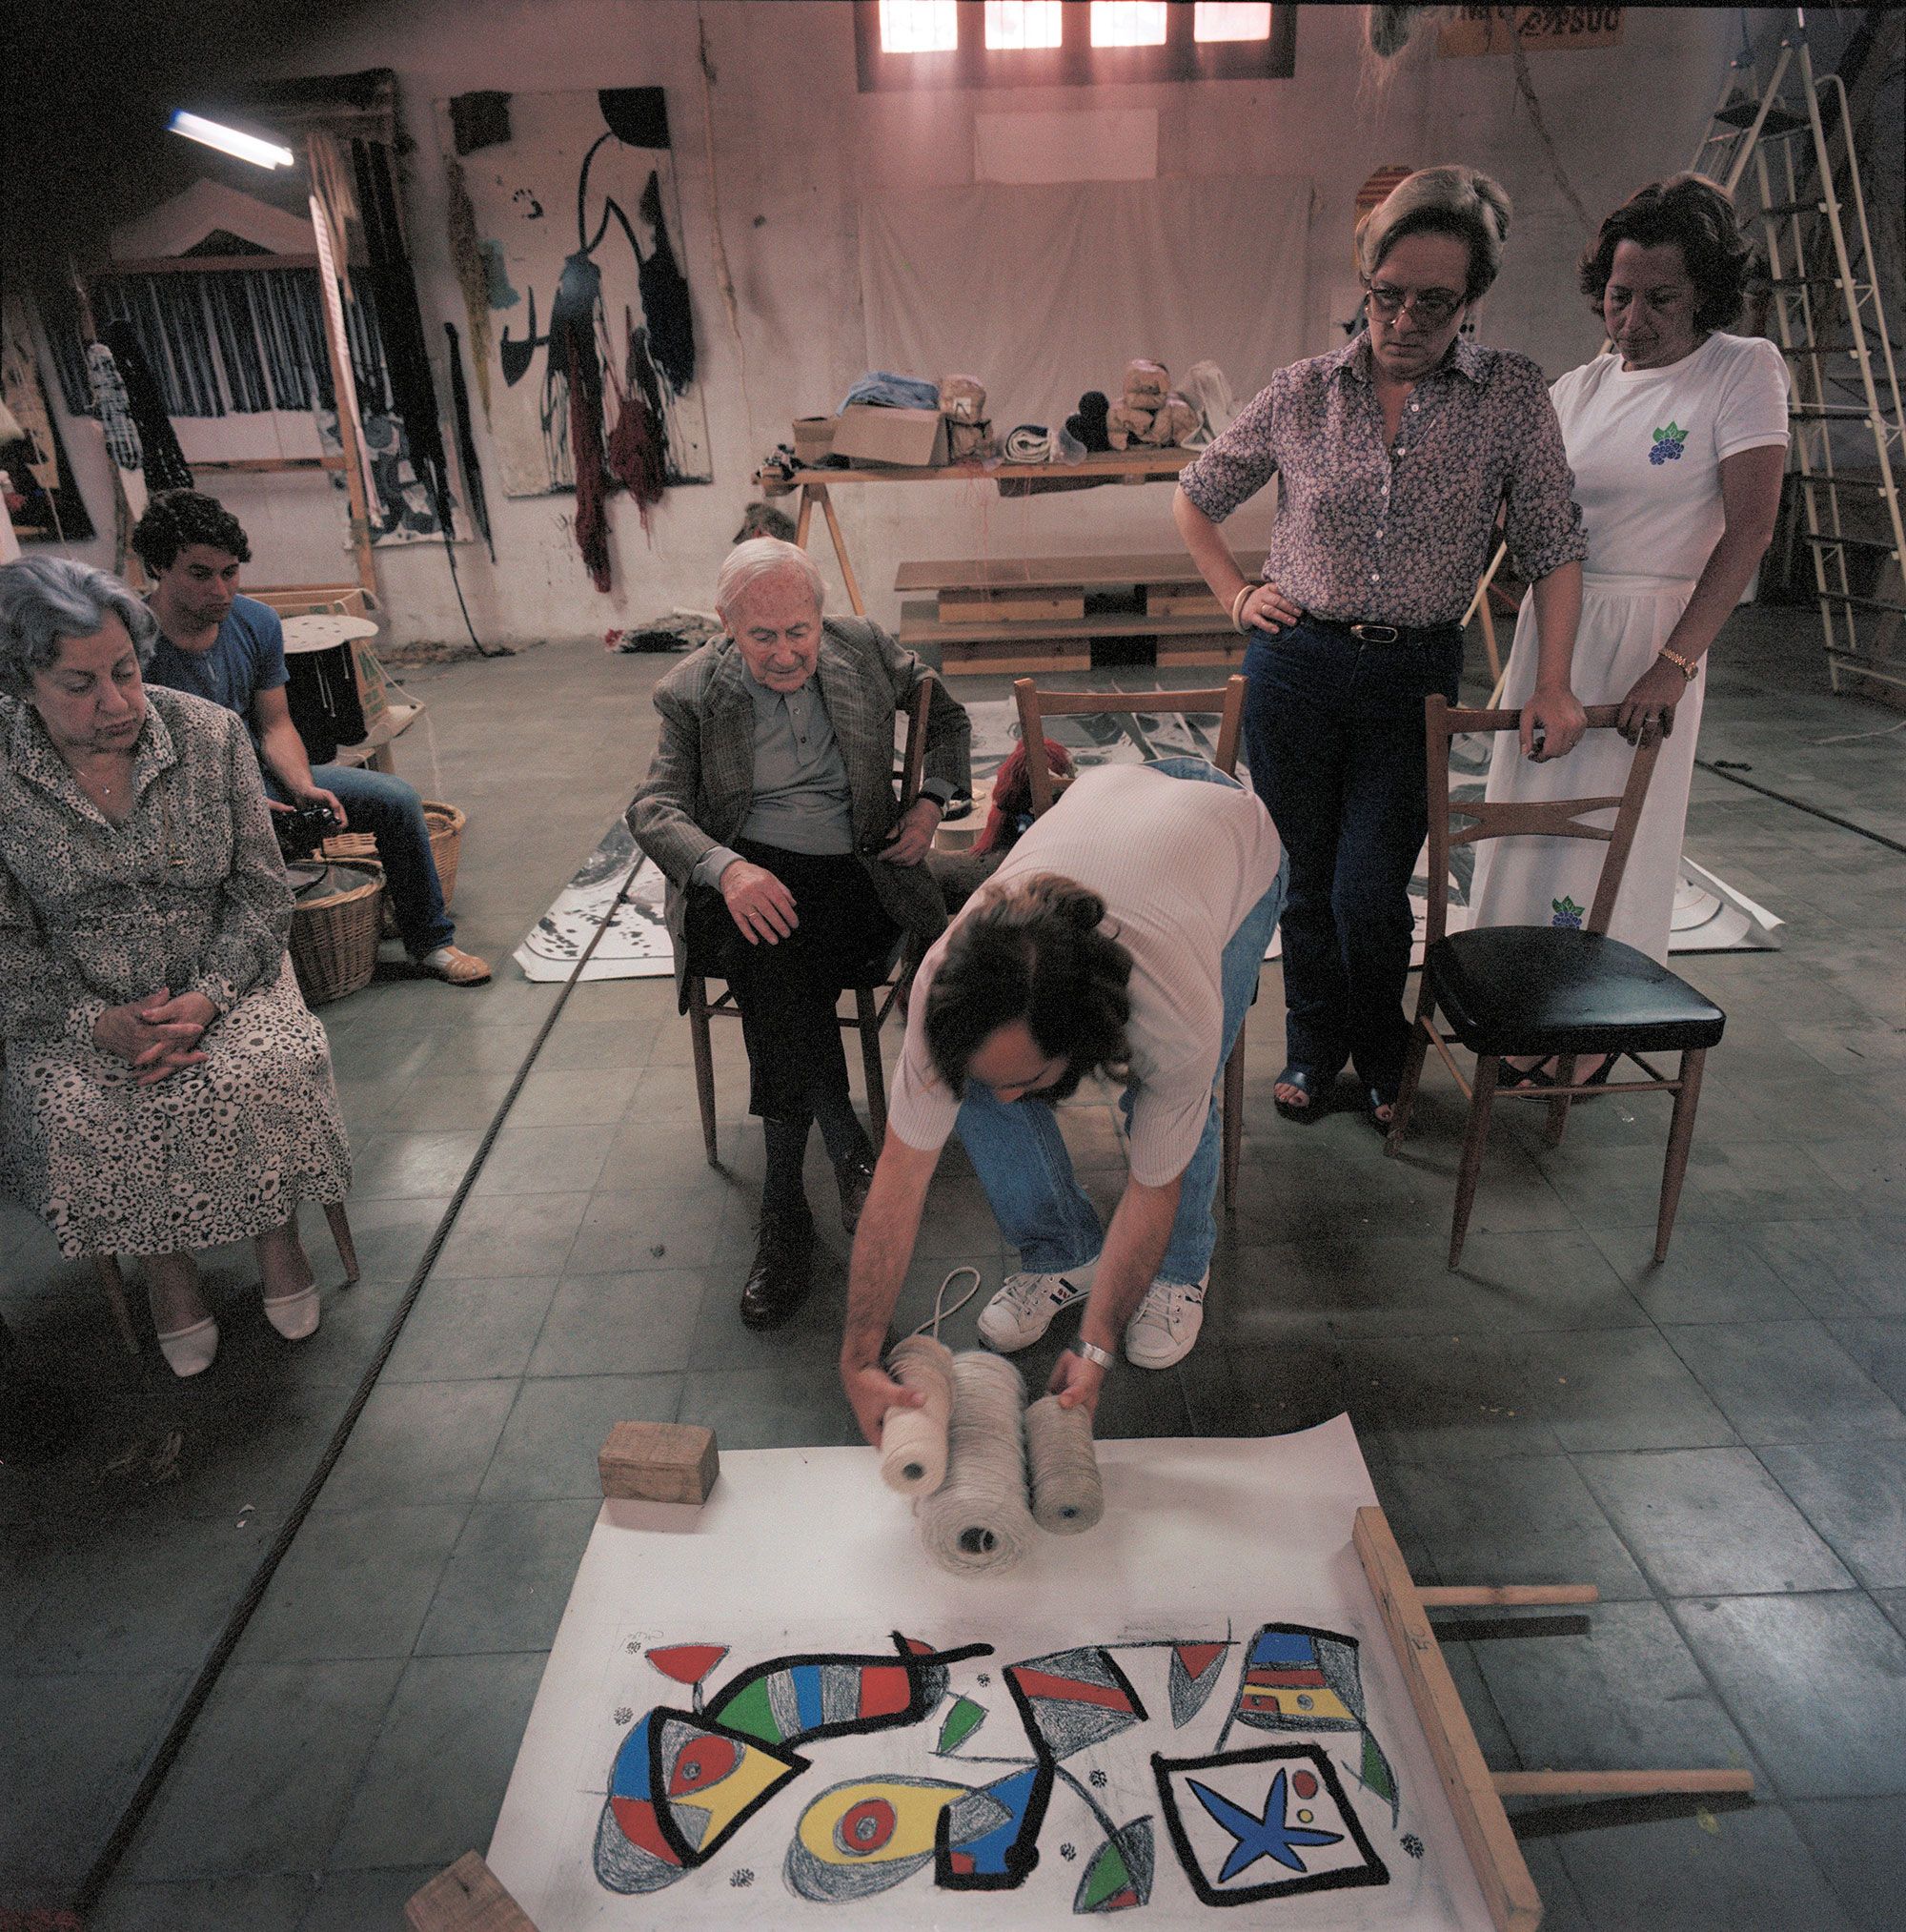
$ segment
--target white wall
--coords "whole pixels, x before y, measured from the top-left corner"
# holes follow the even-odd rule
[[[469,544],[457,556],[472,616],[487,641],[588,635],[682,604],[706,605],[715,570],[751,496],[746,478],[797,415],[828,412],[867,362],[857,268],[857,205],[862,196],[972,182],[974,114],[1140,105],[1158,111],[1160,173],[1311,175],[1306,339],[1311,354],[1338,344],[1330,297],[1353,287],[1348,244],[1356,189],[1376,166],[1465,160],[1501,178],[1517,204],[1506,270],[1480,321],[1484,339],[1531,355],[1553,376],[1595,351],[1600,332],[1573,291],[1573,263],[1585,237],[1534,136],[1507,56],[1442,61],[1424,44],[1405,53],[1380,100],[1359,95],[1361,8],[1303,7],[1293,79],[1100,88],[859,93],[851,7],[839,0],[705,0],[720,222],[740,301],[747,379],[713,275],[710,177],[693,0],[392,0],[343,34],[314,33],[287,71],[310,74],[395,68],[413,152],[406,163],[411,234],[428,338],[467,321],[447,249],[443,177],[432,101],[467,91],[663,85],[668,94],[716,483],[671,490],[645,537],[627,498],[609,499],[617,587],[594,591],[570,533],[571,498],[505,498],[480,416],[476,427],[499,562]],[[1531,54],[1530,69],[1563,165],[1592,219],[1648,180],[1687,166],[1741,30],[1738,10],[1629,8],[1624,46],[1609,51]],[[1163,485],[1004,502],[990,486],[842,487],[835,495],[871,614],[897,620],[894,571],[900,560],[978,553],[1170,547],[1167,490]],[[462,635],[440,546],[415,546],[375,553],[395,640]],[[279,581],[322,574],[342,513],[314,493],[272,516],[274,550],[254,531],[255,577]],[[105,459],[87,425],[63,425],[98,521]],[[1117,372],[1082,368],[1072,392],[1050,400],[1055,421]],[[974,315],[968,370],[987,376],[987,317]],[[1247,508],[1230,526],[1241,543],[1262,534],[1264,510]],[[1270,372],[1227,371],[1242,398]]]

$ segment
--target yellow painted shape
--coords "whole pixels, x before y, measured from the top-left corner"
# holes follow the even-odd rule
[[[1334,1692],[1323,1687],[1313,1687],[1303,1690],[1247,1686],[1243,1694],[1244,1709],[1274,1712],[1291,1719],[1356,1722],[1355,1714],[1347,1707]],[[1298,1702],[1300,1698],[1308,1699],[1308,1707]]]
[[[932,1852],[940,1813],[968,1790],[966,1786],[948,1783],[900,1784],[878,1779],[844,1786],[822,1795],[810,1805],[798,1823],[797,1836],[805,1848],[821,1861],[838,1866],[905,1859]],[[835,1840],[836,1827],[850,1809],[872,1798],[893,1805],[897,1822],[892,1837],[878,1851],[860,1856],[844,1854]]]
[[[700,1841],[705,1845],[730,1826],[735,1817],[788,1774],[785,1764],[753,1746],[746,1746],[740,1760],[726,1777],[698,1792],[686,1793],[668,1801],[676,1805],[701,1810],[709,1816],[710,1823]]]

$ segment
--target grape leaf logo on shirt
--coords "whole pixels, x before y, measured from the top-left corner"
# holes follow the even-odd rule
[[[1582,928],[1584,915],[1587,908],[1573,902],[1571,896],[1565,894],[1562,898],[1551,900],[1551,927],[1578,930]]]
[[[1649,460],[1655,467],[1682,457],[1689,432],[1671,421],[1667,426],[1653,430]]]

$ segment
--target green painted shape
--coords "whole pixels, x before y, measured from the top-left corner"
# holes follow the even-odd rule
[[[1102,1847],[1089,1869],[1076,1910],[1085,1912],[1096,1910],[1105,1899],[1132,1885],[1130,1874],[1116,1839],[1111,1839]]]
[[[1373,1736],[1367,1731],[1364,1736],[1362,1780],[1367,1786],[1388,1800],[1394,1801],[1396,1796],[1392,1772]]]
[[[972,1699],[961,1696],[943,1722],[936,1750],[943,1755],[952,1752],[980,1727],[987,1715],[984,1709]]]
[[[711,1713],[715,1719],[729,1728],[769,1743],[781,1743],[782,1735],[773,1715],[764,1679],[758,1679],[740,1690],[732,1698]]]

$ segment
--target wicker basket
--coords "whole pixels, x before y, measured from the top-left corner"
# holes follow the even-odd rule
[[[446,907],[452,903],[457,870],[461,832],[466,823],[466,814],[452,804],[425,800],[421,803],[429,832],[429,840]],[[325,859],[354,864],[375,860],[375,842],[369,834],[348,831],[325,840],[321,853]]]
[[[380,934],[384,881],[382,867],[372,861],[330,864],[325,880],[294,904],[289,945],[295,975],[308,1005],[314,1007],[363,988],[373,978]]]
[[[451,905],[457,873],[461,833],[467,817],[458,807],[440,802],[422,801],[422,808],[428,828],[430,844],[446,909]],[[328,860],[355,864],[375,861],[375,842],[370,834],[346,831],[324,841],[320,855]],[[393,907],[387,895],[383,907],[382,931],[387,937],[396,932]]]

